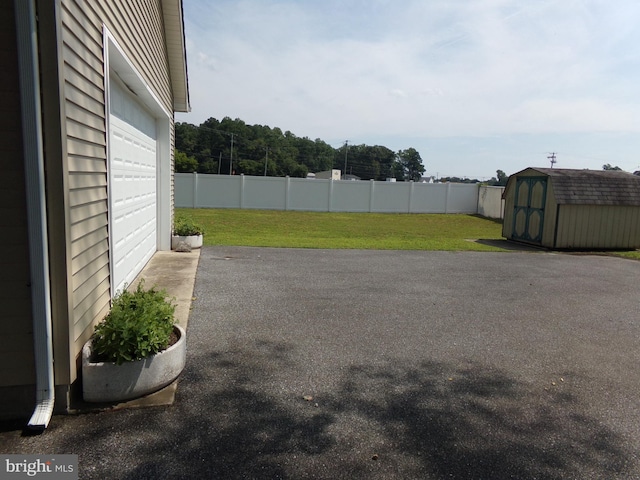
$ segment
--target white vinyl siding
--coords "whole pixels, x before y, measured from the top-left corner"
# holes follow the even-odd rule
[[[105,47],[103,43],[103,25],[106,25],[133,65],[168,112],[172,112],[172,97],[163,28],[163,21],[160,0],[144,0],[133,2],[126,0],[61,0],[59,10],[63,84],[62,112],[65,119],[63,127],[67,152],[66,166],[68,170],[66,199],[68,215],[66,219],[70,245],[68,252],[68,269],[71,281],[68,287],[70,316],[68,346],[57,342],[58,349],[68,348],[71,358],[75,358],[92,332],[94,324],[102,318],[109,308],[111,283],[108,219],[107,144],[107,115],[105,101]],[[72,360],[69,378],[72,382],[77,375]],[[169,127],[173,129],[173,117]]]

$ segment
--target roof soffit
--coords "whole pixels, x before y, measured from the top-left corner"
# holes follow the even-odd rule
[[[167,53],[170,71],[171,81],[174,100],[174,111],[181,112],[187,112],[191,111],[189,95],[184,24],[182,0],[162,0],[162,10],[163,14]]]

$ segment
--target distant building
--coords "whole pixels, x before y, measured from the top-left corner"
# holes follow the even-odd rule
[[[341,178],[341,171],[337,169],[331,169],[333,170],[329,170],[315,173],[315,178],[318,179],[325,179],[340,180]]]

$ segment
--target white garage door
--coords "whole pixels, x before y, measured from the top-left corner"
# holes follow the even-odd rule
[[[156,251],[156,222],[157,210],[156,203],[157,175],[156,135],[155,120],[116,79],[110,82],[109,150],[110,210],[110,223],[112,282],[114,292],[121,290],[135,278]]]

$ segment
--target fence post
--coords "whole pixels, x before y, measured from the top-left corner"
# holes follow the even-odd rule
[[[373,212],[374,200],[374,179],[370,179],[370,188],[369,193],[370,197],[369,198],[369,213]]]
[[[192,187],[193,185],[192,191],[193,195],[192,196],[192,208],[196,209],[197,201],[198,180],[198,174],[197,172],[193,172],[193,180]]]
[[[410,180],[409,192],[408,205],[408,213],[412,213],[413,199],[414,185],[414,181]]]
[[[245,191],[245,178],[244,174],[241,174],[240,183],[240,209],[244,209],[244,200],[245,194],[244,189]]]
[[[333,191],[333,178],[329,178],[328,199],[328,212],[332,211]]]
[[[290,178],[287,174],[285,181],[285,211],[289,210],[289,206],[290,188]]]
[[[447,182],[447,185],[445,199],[445,212],[443,213],[447,214],[448,213],[449,195],[450,197],[451,182]]]

